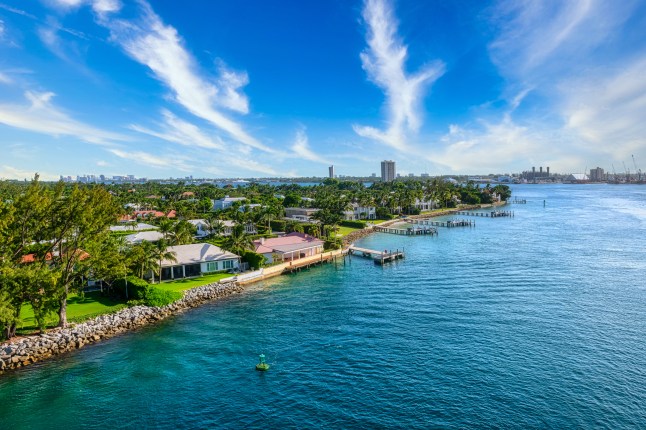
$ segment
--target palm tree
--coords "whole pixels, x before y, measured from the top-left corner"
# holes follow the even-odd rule
[[[239,255],[246,250],[253,250],[254,248],[253,242],[250,236],[245,232],[244,225],[240,224],[236,224],[233,228],[231,234],[224,240],[223,247],[224,249]]]
[[[191,242],[195,233],[195,229],[193,225],[186,221],[182,220],[173,225],[173,227],[168,236],[170,246],[171,245],[179,245],[186,244]]]
[[[155,245],[151,242],[144,241],[145,242],[132,246],[127,253],[127,257],[130,262],[130,266],[133,270],[133,272],[138,273],[138,276],[143,279],[146,273],[150,271],[154,274],[157,268],[157,260],[154,251]]]
[[[173,221],[167,218],[162,218],[159,223],[159,231],[163,234],[165,239],[167,239],[170,237],[172,230],[173,232],[174,225]]]
[[[161,283],[162,262],[165,260],[173,262],[177,262],[176,256],[176,252],[172,251],[168,251],[168,243],[163,239],[158,241],[154,244],[153,253],[155,259],[160,264],[157,266],[158,272],[158,283]]]

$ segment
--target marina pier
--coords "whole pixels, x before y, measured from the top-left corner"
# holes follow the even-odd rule
[[[348,254],[353,255],[362,256],[368,258],[372,258],[375,264],[383,265],[385,263],[394,261],[398,259],[404,259],[404,254],[403,250],[387,251],[389,250],[380,251],[363,248],[352,246],[348,247]]]

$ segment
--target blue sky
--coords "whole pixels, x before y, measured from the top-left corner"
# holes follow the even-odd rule
[[[394,159],[400,173],[475,174],[516,172],[539,166],[550,166],[552,172],[572,173],[596,166],[634,171],[632,156],[646,172],[646,2],[626,0],[512,1],[322,0],[245,1],[199,0],[180,2],[168,0],[0,0],[0,178],[26,178],[38,172],[46,179],[58,179],[58,175],[97,174],[152,177],[223,177],[326,176],[327,166],[334,163],[337,174],[360,175],[378,173],[381,159]]]

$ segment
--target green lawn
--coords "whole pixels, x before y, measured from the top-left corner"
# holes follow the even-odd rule
[[[354,231],[360,230],[362,229],[356,228],[343,226],[339,226],[337,232],[337,237],[343,237]]]
[[[182,291],[197,287],[211,283],[216,282],[222,279],[231,277],[235,275],[228,273],[216,273],[218,274],[207,275],[196,278],[186,279],[174,281],[167,282],[163,282],[160,284],[155,284],[155,287],[165,290],[174,291]]]
[[[76,320],[93,317],[102,314],[113,312],[122,308],[124,304],[109,297],[104,296],[99,292],[86,293],[83,297],[73,294],[68,297],[67,312],[67,316],[68,320]],[[31,305],[26,304],[21,307],[21,316],[22,324],[18,327],[21,332],[30,332],[37,329],[36,323]],[[48,316],[47,323],[48,328],[58,325],[59,319],[57,314]]]

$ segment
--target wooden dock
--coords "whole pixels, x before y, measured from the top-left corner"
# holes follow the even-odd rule
[[[462,211],[458,211],[454,214],[467,216],[486,217],[492,218],[503,217],[513,217],[514,215],[513,211],[502,211],[480,212]]]
[[[437,235],[438,233],[437,229],[431,226],[402,228],[392,227],[374,226],[373,229],[378,232],[393,234],[404,235]]]
[[[456,227],[475,227],[475,221],[469,220],[457,220],[437,221],[433,221],[429,219],[412,219],[408,218],[404,220],[410,224],[421,225],[426,225],[431,226],[451,228]]]
[[[404,259],[404,252],[399,250],[391,251],[386,250],[380,251],[363,248],[352,246],[348,247],[348,253],[352,255],[362,256],[368,258],[372,258],[375,264],[383,265],[385,263],[394,261],[400,259]]]

